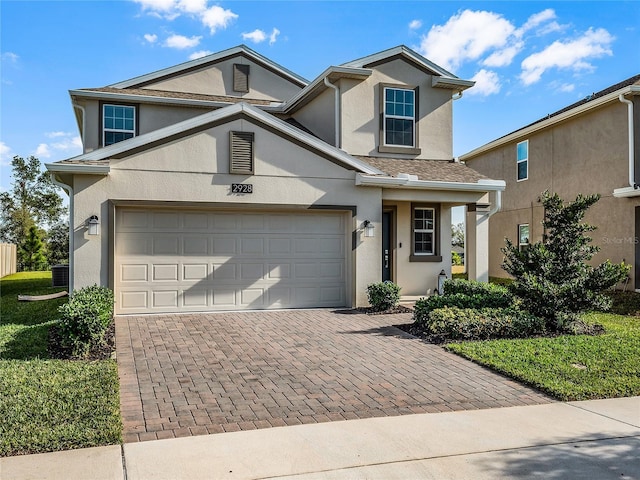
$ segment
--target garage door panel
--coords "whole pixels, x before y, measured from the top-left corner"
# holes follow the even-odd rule
[[[176,210],[145,210],[121,208],[116,211],[116,289],[118,313],[170,312],[300,307],[344,306],[346,299],[345,283],[346,247],[344,221],[340,214],[328,213],[256,213]]]

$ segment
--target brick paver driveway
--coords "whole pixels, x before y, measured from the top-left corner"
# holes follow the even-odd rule
[[[121,387],[121,403],[124,426],[124,440],[128,442],[278,426],[372,417],[534,404],[553,401],[548,397],[402,332],[391,325],[410,322],[410,315],[366,315],[327,310],[290,310],[286,311],[126,317],[116,318],[117,357]]]

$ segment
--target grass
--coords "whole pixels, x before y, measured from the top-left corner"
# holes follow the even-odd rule
[[[640,317],[600,313],[591,313],[584,316],[585,321],[599,323],[605,327],[606,333],[600,336],[568,335],[558,337],[464,342],[447,344],[445,348],[464,357],[537,388],[560,400],[565,401],[620,397],[640,395]]]
[[[95,362],[54,360],[49,359],[47,349],[49,328],[56,323],[58,306],[66,302],[66,298],[35,302],[17,302],[17,294],[35,295],[52,293],[62,290],[51,288],[51,272],[24,272],[4,277],[0,282],[0,414],[0,456],[36,453],[121,443],[117,366],[113,360]]]

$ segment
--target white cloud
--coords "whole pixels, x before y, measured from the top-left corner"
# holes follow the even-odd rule
[[[479,95],[486,96],[499,93],[501,88],[500,78],[496,72],[484,69],[481,69],[470,79],[476,82],[475,86],[467,91],[468,95]]]
[[[51,156],[51,152],[48,145],[46,143],[42,143],[40,144],[39,144],[34,153],[34,157],[35,156],[39,158],[50,158]]]
[[[51,144],[50,147],[56,150],[61,151],[67,151],[79,149],[82,149],[82,142],[80,136],[73,136],[69,135],[69,136],[61,141]]]
[[[201,50],[199,51],[194,52],[190,55],[189,56],[189,60],[193,60],[204,57],[213,53],[214,52],[212,52],[208,50]]]
[[[501,15],[493,12],[465,10],[453,16],[443,25],[433,25],[427,35],[422,36],[419,51],[431,60],[448,69],[455,69],[466,61],[476,60],[490,51],[507,46],[508,39],[516,30],[515,26]]]
[[[1,58],[3,61],[7,61],[12,63],[16,63],[18,61],[19,57],[18,55],[12,52],[6,52],[2,53]]]
[[[181,35],[174,34],[169,37],[165,40],[164,46],[171,48],[182,49],[191,48],[197,46],[202,38],[201,36],[186,37]]]
[[[595,30],[591,28],[577,39],[565,42],[555,41],[540,52],[532,54],[521,62],[522,71],[519,77],[524,85],[530,85],[539,81],[546,71],[553,68],[577,71],[584,70],[594,70],[593,65],[588,60],[612,55],[611,44],[615,38],[607,30],[600,28]]]
[[[7,145],[3,142],[0,141],[0,165],[4,166],[8,166],[9,165],[11,160],[14,155],[12,149]]]
[[[524,46],[524,42],[518,41],[513,44],[503,49],[494,52],[490,55],[484,60],[482,62],[483,65],[493,67],[502,67],[507,66],[511,64],[515,56],[521,51]]]
[[[49,132],[45,133],[45,137],[52,138],[67,137],[74,135],[71,133],[60,131],[55,131],[53,132]]]
[[[146,34],[145,33],[144,38],[147,42],[152,44],[156,42],[158,38],[159,37],[155,34]]]
[[[265,32],[259,29],[254,30],[254,31],[246,33],[242,33],[241,35],[244,41],[245,40],[249,40],[255,43],[260,43],[266,40],[267,36]]]
[[[278,35],[281,33],[279,29],[275,28],[272,31],[272,32],[269,37],[269,45],[273,45],[277,40]]]
[[[412,30],[417,30],[421,28],[423,24],[422,21],[418,19],[413,19],[409,24],[409,29]]]
[[[142,9],[152,15],[158,16],[167,20],[173,20],[184,14],[197,18],[203,25],[209,28],[211,34],[214,34],[217,30],[227,28],[230,23],[239,16],[229,9],[225,9],[217,5],[208,6],[208,0],[133,0],[137,3],[141,5]]]
[[[573,92],[575,89],[575,85],[573,84],[563,84],[558,87],[558,89],[559,91],[569,93],[569,92]]]
[[[519,31],[523,33],[537,27],[543,23],[552,20],[556,19],[556,12],[552,9],[547,9],[538,13],[531,15],[525,23],[519,30]]]
[[[213,34],[219,29],[225,29],[234,20],[238,18],[238,15],[234,13],[230,10],[226,10],[218,6],[213,6],[200,13],[201,22],[210,29],[210,33]]]

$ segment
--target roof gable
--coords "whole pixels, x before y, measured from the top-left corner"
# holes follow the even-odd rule
[[[234,56],[241,55],[252,61],[277,74],[292,83],[301,88],[307,85],[308,81],[300,76],[244,45],[240,45],[226,50],[170,67],[110,85],[107,87],[118,88],[139,88],[164,80],[185,74],[192,71],[202,69],[225,60]]]

